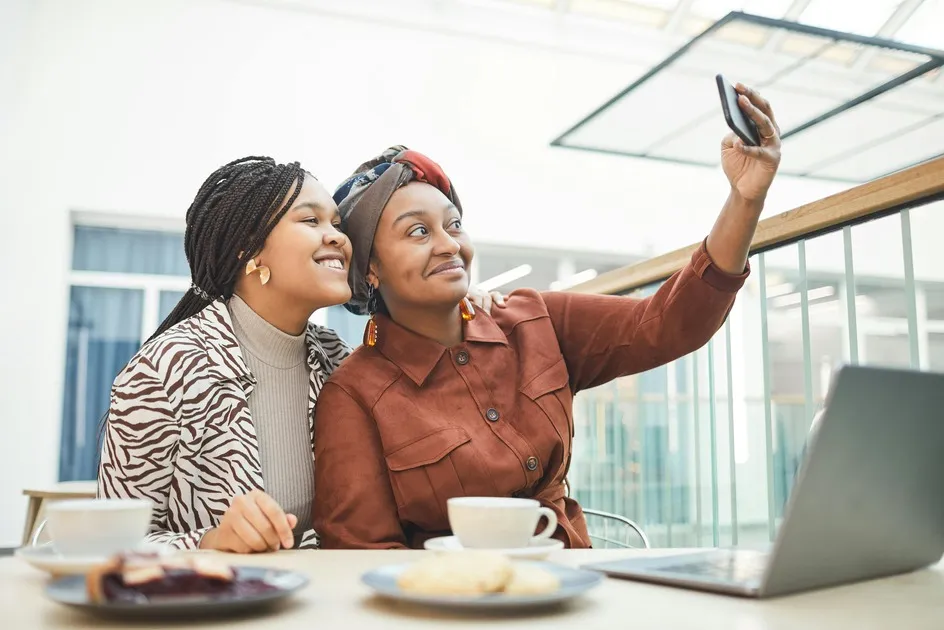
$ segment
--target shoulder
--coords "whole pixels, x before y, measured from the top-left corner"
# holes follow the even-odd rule
[[[373,347],[360,346],[333,372],[327,383],[334,386],[343,391],[366,409],[371,409],[381,395],[403,372]]]
[[[506,334],[510,334],[515,327],[522,323],[538,319],[549,317],[548,308],[543,294],[533,289],[518,289],[509,294],[506,299],[506,304],[504,308],[494,306],[490,315]]]
[[[166,385],[178,379],[180,374],[192,373],[195,368],[201,367],[206,361],[208,336],[214,334],[213,330],[215,325],[213,315],[206,313],[207,309],[175,325],[160,335],[149,341],[140,348],[117,376],[114,383],[116,388],[127,386],[142,380],[151,380]]]

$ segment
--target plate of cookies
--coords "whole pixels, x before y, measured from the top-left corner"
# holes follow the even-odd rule
[[[299,573],[256,567],[234,567],[213,558],[197,555],[160,556],[155,554],[123,553],[83,575],[70,575],[53,581],[46,588],[46,595],[58,603],[84,609],[96,613],[121,616],[140,614],[148,616],[233,613],[261,607],[286,598],[308,584],[308,578]]]
[[[364,574],[361,580],[379,595],[397,600],[440,607],[493,609],[498,608],[523,608],[563,602],[576,597],[598,585],[603,578],[602,574],[545,562],[515,561],[500,553],[480,551],[469,551],[430,555],[416,562],[385,566]]]

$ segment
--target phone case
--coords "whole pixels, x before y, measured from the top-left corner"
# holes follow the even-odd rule
[[[716,77],[724,117],[729,128],[748,146],[759,146],[760,142],[759,134],[753,121],[745,115],[737,103],[738,95],[731,84],[726,81],[719,73]]]

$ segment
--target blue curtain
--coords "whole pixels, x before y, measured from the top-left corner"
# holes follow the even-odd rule
[[[108,409],[111,384],[117,374],[139,348],[143,301],[143,292],[139,290],[84,287],[71,287],[66,356],[66,366],[59,476],[61,481],[96,479],[100,445],[100,420]]]

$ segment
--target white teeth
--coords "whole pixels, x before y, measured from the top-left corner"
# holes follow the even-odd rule
[[[340,260],[334,259],[323,259],[325,260],[316,261],[316,263],[322,266],[334,269],[340,270],[344,270],[344,264]]]

